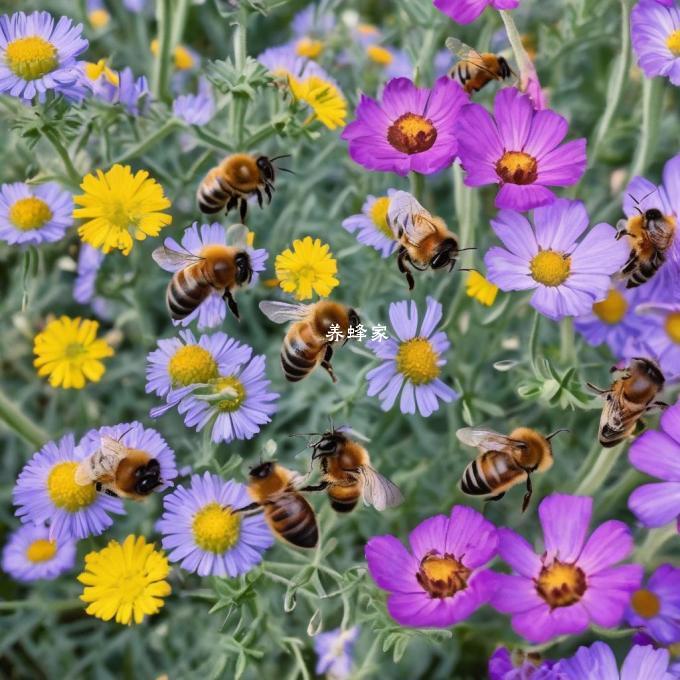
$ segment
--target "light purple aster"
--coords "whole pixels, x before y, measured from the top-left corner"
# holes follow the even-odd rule
[[[615,239],[616,230],[608,224],[601,223],[590,229],[581,241],[576,241],[588,229],[589,217],[581,201],[558,199],[551,205],[533,210],[533,228],[527,218],[515,211],[501,210],[491,223],[495,232],[506,247],[492,247],[485,255],[487,278],[502,290],[535,290],[530,302],[539,312],[556,321],[567,316],[580,316],[591,312],[593,303],[604,300],[611,286],[611,275],[620,270],[628,258],[629,246]]]
[[[633,9],[631,15],[631,32],[633,49],[636,55],[638,64],[648,78],[659,76],[668,77],[674,85],[680,86],[680,9],[675,2],[660,2],[656,0],[641,0]]]
[[[130,66],[118,72],[118,84],[112,83],[105,72],[100,75],[97,80],[93,82],[91,86],[96,96],[111,104],[120,104],[129,114],[134,116],[143,115],[148,111],[151,99],[151,93],[146,75],[136,78]]]
[[[421,627],[448,627],[467,618],[490,599],[495,589],[496,575],[484,566],[496,555],[498,539],[496,528],[478,512],[466,506],[453,506],[450,517],[439,515],[424,520],[409,535],[410,553],[396,537],[390,535],[374,536],[366,543],[365,553],[370,574],[378,586],[389,593],[387,607],[392,618],[402,626]]]
[[[88,455],[82,446],[76,447],[73,435],[68,433],[57,442],[49,442],[27,462],[18,477],[12,493],[13,502],[17,507],[16,514],[24,523],[49,524],[49,536],[56,539],[73,538],[80,539],[103,533],[114,522],[109,513],[124,514],[122,500],[103,494],[95,494],[91,500],[83,493],[77,498],[75,492],[75,464],[79,463]],[[83,502],[76,509],[69,509],[69,502],[79,500]]]
[[[555,196],[548,187],[572,185],[579,181],[586,168],[586,140],[582,138],[562,143],[568,131],[568,123],[563,117],[548,108],[536,112],[531,98],[515,88],[502,88],[496,95],[494,105],[494,117],[481,105],[472,102],[462,109],[458,118],[459,155],[466,173],[465,184],[469,186],[499,184],[500,188],[495,201],[496,207],[524,211],[554,202]]]
[[[497,10],[510,10],[519,7],[519,0],[434,0],[435,7],[458,23],[465,24],[475,21],[482,13],[489,6]]]
[[[200,255],[203,248],[209,245],[229,245],[228,231],[220,223],[204,224],[200,226],[195,222],[185,230],[180,245],[172,238],[166,238],[163,245],[178,252],[188,252],[194,255]],[[220,293],[216,291],[208,296],[199,306],[196,310],[180,321],[173,321],[174,325],[188,326],[197,318],[199,331],[221,325],[225,318],[227,306]],[[253,276],[249,286],[255,285],[259,279],[259,272],[264,271],[268,254],[265,249],[255,249],[249,246],[246,249],[250,257]],[[165,267],[166,271],[173,272],[184,266],[180,264],[173,268]]]
[[[607,628],[617,627],[621,621],[633,591],[639,589],[644,569],[638,565],[613,566],[632,554],[633,542],[629,528],[622,522],[613,520],[603,523],[586,539],[593,506],[592,498],[553,493],[540,503],[538,513],[544,536],[544,549],[537,554],[529,543],[511,529],[499,528],[498,554],[514,569],[515,574],[497,574],[498,586],[490,604],[500,611],[511,615],[513,630],[532,643],[542,643],[560,635],[581,633],[592,623]]]
[[[312,37],[323,37],[332,31],[335,26],[335,18],[332,12],[327,11],[321,12],[316,4],[311,4],[295,14],[291,24],[293,34],[297,37],[311,36]]]
[[[267,68],[274,76],[281,77],[292,77],[303,80],[312,76],[317,76],[329,82],[336,83],[322,67],[312,60],[307,59],[298,55],[293,46],[289,45],[269,48],[258,56],[257,60]]]
[[[199,80],[198,91],[196,95],[183,95],[176,98],[173,103],[173,114],[185,122],[190,125],[205,125],[212,119],[215,113],[215,102],[211,85],[204,77]]]
[[[219,477],[206,472],[203,476],[192,475],[190,488],[180,486],[163,498],[164,512],[157,524],[157,530],[163,534],[162,547],[167,551],[170,562],[178,562],[185,570],[203,576],[213,575],[234,578],[251,570],[261,562],[263,552],[273,544],[274,539],[261,513],[252,515],[238,514],[231,511],[249,505],[251,501],[246,486],[230,480],[226,482]]]
[[[79,250],[77,266],[77,273],[73,289],[73,297],[76,302],[84,305],[89,304],[96,315],[103,319],[111,319],[113,314],[109,301],[102,296],[96,294],[96,280],[105,257],[104,253],[83,242]]]
[[[680,301],[671,303],[656,303],[652,302],[640,304],[636,309],[637,313],[644,322],[644,333],[638,337],[631,337],[627,349],[628,355],[645,355],[653,357],[659,365],[666,379],[674,379],[680,376]]]
[[[405,176],[411,171],[427,174],[432,174],[451,166],[458,152],[458,143],[455,132],[460,111],[468,103],[469,98],[460,85],[446,76],[438,79],[432,89],[416,87],[409,78],[396,78],[389,81],[385,87],[379,102],[363,94],[356,111],[356,119],[346,126],[341,136],[348,141],[350,157],[357,163],[370,170],[392,172]]]
[[[37,245],[43,243],[60,241],[73,223],[73,202],[72,195],[55,182],[33,185],[18,182],[0,185],[0,239],[11,245]]]
[[[344,680],[350,677],[352,672],[352,658],[354,645],[360,632],[359,627],[355,626],[346,630],[340,628],[327,632],[317,634],[314,638],[314,649],[317,656],[317,661],[315,669],[316,674],[320,676],[325,675],[333,680]]]
[[[650,527],[659,527],[676,520],[680,515],[680,402],[663,411],[660,421],[661,430],[647,430],[634,440],[629,452],[629,461],[637,469],[653,477],[659,478],[662,482],[645,484],[633,491],[628,501],[629,508],[644,525]]]
[[[2,569],[14,579],[21,582],[29,582],[39,580],[51,580],[74,567],[76,555],[76,541],[69,538],[50,541],[49,529],[43,525],[24,524],[10,534],[3,549],[2,558]]]
[[[133,12],[138,13],[142,12],[146,8],[147,0],[123,0],[123,4],[125,8]]]
[[[390,322],[397,338],[368,340],[367,345],[383,363],[367,373],[368,396],[378,395],[383,411],[390,410],[401,391],[400,412],[413,414],[417,411],[426,418],[439,409],[439,399],[448,403],[458,398],[458,394],[438,377],[442,367],[446,364],[445,354],[451,346],[445,332],[434,330],[442,317],[442,305],[433,298],[428,296],[426,310],[419,329],[416,302],[401,301],[390,304],[389,311]]]
[[[355,234],[358,241],[363,244],[371,247],[380,252],[383,259],[388,257],[396,250],[397,245],[390,227],[387,222],[387,213],[383,213],[382,207],[386,210],[389,203],[385,204],[385,199],[391,197],[397,190],[389,188],[386,196],[377,197],[372,195],[367,196],[360,214],[353,215],[343,220],[342,227],[350,233]]]

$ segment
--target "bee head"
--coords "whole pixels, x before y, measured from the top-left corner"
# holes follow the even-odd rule
[[[356,310],[350,307],[348,314],[349,326],[355,328],[361,324],[361,320]]]
[[[333,429],[322,434],[320,439],[314,446],[314,451],[312,456],[312,460],[323,457],[335,455],[337,451],[339,444],[345,439],[345,435]]]
[[[437,269],[449,266],[451,270],[455,264],[459,252],[457,240],[452,237],[448,237],[443,240],[436,250],[435,253],[430,262],[430,266],[434,269]]]
[[[238,285],[242,285],[251,281],[253,275],[253,271],[250,258],[247,252],[240,252],[235,257],[235,280]]]
[[[503,56],[498,56],[499,75],[504,79],[509,78],[512,73],[512,71],[507,61]]]
[[[265,179],[269,181],[273,181],[275,177],[275,172],[274,167],[271,161],[268,157],[264,156],[259,156],[256,161],[257,166],[260,171]]]
[[[152,458],[147,464],[139,467],[135,472],[135,482],[134,489],[137,494],[142,495],[148,495],[157,487],[161,484],[160,471],[160,465],[157,459]]]
[[[261,463],[254,467],[250,469],[249,476],[254,479],[265,479],[271,475],[273,471],[275,465],[274,461],[267,461]]]
[[[636,371],[646,376],[655,384],[662,387],[666,379],[658,366],[654,361],[646,358],[636,357],[631,361],[631,370]]]
[[[663,219],[663,215],[661,211],[656,208],[645,210],[644,214],[645,222],[655,222]]]

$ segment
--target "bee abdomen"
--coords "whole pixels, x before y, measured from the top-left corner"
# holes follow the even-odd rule
[[[209,214],[217,213],[222,210],[232,194],[230,187],[226,182],[221,179],[216,168],[206,178],[199,186],[197,193],[197,198],[199,209],[203,212]]]
[[[203,301],[211,291],[211,286],[202,276],[195,277],[190,267],[176,272],[169,283],[167,291],[167,305],[173,319],[180,320],[192,313]]]
[[[330,489],[328,495],[332,509],[339,513],[350,513],[356,506],[359,499],[359,493],[357,488],[356,494],[348,495],[345,487],[343,497],[339,497],[333,494]]]
[[[293,545],[304,548],[312,548],[316,546],[318,541],[318,530],[314,513],[307,501],[298,495],[289,495],[268,506],[270,521],[274,530]]]
[[[491,492],[491,488],[487,483],[478,460],[477,459],[468,464],[461,480],[461,490],[468,495],[485,495]]]
[[[296,382],[302,380],[313,370],[317,363],[316,358],[309,358],[310,352],[308,346],[299,339],[292,341],[286,338],[282,347],[281,355],[281,364],[283,369],[284,375],[289,382]]]

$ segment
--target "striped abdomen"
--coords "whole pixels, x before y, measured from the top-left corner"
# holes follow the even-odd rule
[[[236,191],[226,180],[223,173],[219,167],[211,169],[199,186],[197,193],[197,198],[199,209],[204,213],[211,214],[219,212],[224,208],[230,200],[235,198],[234,193],[240,196],[241,192]]]
[[[639,257],[635,250],[631,250],[629,259],[622,271],[627,280],[626,288],[633,288],[643,284],[653,277],[666,260],[664,252],[654,249],[648,259],[643,259]]]
[[[466,467],[461,480],[461,490],[468,495],[494,495],[503,491],[525,478],[526,473],[517,466],[511,456],[507,453],[495,451],[488,451],[479,456]]]
[[[335,483],[329,486],[327,492],[331,506],[336,512],[343,513],[351,512],[356,506],[361,494],[360,486],[357,482],[350,485],[343,485]]]
[[[194,311],[210,294],[214,289],[203,274],[202,263],[198,263],[175,272],[168,286],[166,300],[172,319],[177,320],[183,319]]]
[[[280,357],[284,375],[289,382],[296,382],[301,380],[311,373],[316,367],[326,346],[325,342],[320,343],[313,332],[309,323],[303,322],[302,324],[293,326],[284,338]]]
[[[271,529],[285,540],[298,547],[305,548],[314,548],[318,541],[318,530],[314,511],[307,501],[299,494],[294,492],[288,492],[280,497],[267,503],[264,510],[266,519]]]

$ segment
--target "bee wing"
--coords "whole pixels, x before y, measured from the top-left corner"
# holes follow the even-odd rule
[[[165,246],[161,246],[152,251],[152,257],[156,263],[164,269],[171,271],[175,271],[189,265],[204,259],[189,252],[184,252],[176,251]]]
[[[90,457],[88,457],[79,464],[75,472],[75,481],[78,486],[87,486],[95,481],[94,471],[92,467]]]
[[[388,221],[395,237],[399,239],[399,230],[403,231],[408,241],[415,246],[419,245],[424,238],[436,230],[432,216],[410,193],[398,190],[390,199],[388,214]]]
[[[400,489],[392,482],[382,475],[369,465],[359,466],[359,471],[362,476],[363,482],[363,497],[365,504],[372,505],[377,511],[382,511],[390,507],[394,507],[402,503],[404,499]]]
[[[103,454],[108,457],[112,457],[119,461],[123,459],[127,456],[127,447],[118,440],[105,435],[101,437],[101,443],[100,447]]]
[[[238,248],[246,248],[247,244],[248,228],[242,224],[233,224],[227,230],[227,243],[231,246]]]
[[[519,442],[489,429],[481,427],[466,427],[458,430],[456,433],[457,438],[464,444],[478,449],[483,452],[490,451],[506,451],[508,448],[513,449],[524,446],[523,442]]]
[[[292,304],[283,302],[273,301],[263,301],[259,303],[259,307],[263,314],[273,322],[280,324],[286,323],[290,321],[297,321],[301,320],[307,316],[311,305]]]
[[[471,56],[472,58],[483,62],[480,54],[474,49],[457,38],[449,37],[445,43],[446,47],[461,60],[469,60]]]

